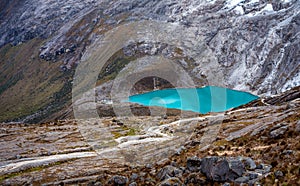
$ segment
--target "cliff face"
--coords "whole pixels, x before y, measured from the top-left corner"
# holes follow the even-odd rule
[[[223,76],[223,86],[251,92],[259,95],[264,94],[270,95],[280,93],[287,89],[300,85],[300,59],[299,54],[300,32],[300,2],[296,0],[265,1],[259,0],[233,1],[215,0],[183,1],[166,1],[138,0],[134,1],[124,0],[106,1],[84,0],[86,1],[71,0],[60,2],[52,0],[42,1],[30,0],[22,1],[2,1],[0,13],[0,45],[3,51],[1,55],[3,63],[8,61],[5,57],[7,44],[18,45],[13,47],[21,48],[36,37],[40,39],[35,52],[28,54],[42,63],[51,62],[57,62],[54,66],[59,71],[55,77],[59,77],[67,71],[72,71],[78,63],[84,61],[86,56],[91,56],[94,51],[98,49],[104,34],[119,26],[142,20],[151,20],[164,24],[179,25],[189,30],[194,37],[181,37],[178,46],[168,46],[168,43],[161,43],[141,38],[140,43],[131,43],[109,60],[107,66],[112,68],[110,73],[103,74],[103,79],[97,83],[104,86],[111,83],[113,77],[112,72],[119,72],[130,60],[137,59],[142,56],[162,54],[174,60],[174,55],[179,64],[183,66],[187,63],[192,65],[185,69],[195,81],[197,86],[211,83],[203,80],[213,78],[217,69]],[[201,59],[192,59],[188,61],[189,57],[185,47],[182,43],[192,43],[196,37],[201,39],[207,55],[203,55]],[[5,72],[0,75],[4,80],[0,85],[7,85],[7,79],[16,77],[16,73]],[[11,95],[14,85],[4,87],[2,92]],[[19,60],[10,59],[10,63],[16,66],[20,64]],[[15,84],[26,85],[22,77]],[[21,62],[27,65],[30,59],[25,58]],[[9,105],[12,103],[2,99],[1,102]],[[49,104],[45,99],[40,101],[45,105]],[[34,82],[36,86],[43,83]],[[60,91],[54,90],[52,94]],[[23,102],[24,105],[32,104]],[[192,48],[193,44],[187,46]],[[27,69],[22,71],[33,71]],[[5,119],[12,119],[10,116]],[[4,68],[3,64],[0,68]]]

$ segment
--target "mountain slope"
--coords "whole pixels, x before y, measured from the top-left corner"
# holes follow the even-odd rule
[[[209,83],[213,85],[209,80],[214,78],[216,70],[222,73],[223,79],[222,86],[250,92],[259,95],[274,95],[300,84],[300,62],[299,45],[300,17],[299,10],[300,2],[296,0],[265,1],[259,0],[231,1],[218,0],[178,1],[139,0],[133,1],[126,0],[102,1],[89,0],[85,1],[71,0],[60,2],[49,0],[41,2],[34,0],[23,0],[15,7],[16,1],[2,2],[6,6],[1,6],[0,33],[1,58],[4,64],[8,62],[6,51],[9,44],[21,51],[25,47],[31,47],[26,43],[34,42],[36,37],[40,42],[35,47],[36,52],[30,51],[35,59],[41,62],[33,64],[35,69],[43,62],[41,71],[46,71],[59,81],[66,77],[64,83],[55,83],[56,88],[51,88],[50,94],[62,92],[67,95],[59,98],[62,104],[54,106],[63,107],[70,96],[70,87],[65,87],[63,91],[61,85],[69,86],[77,64],[87,60],[87,56],[93,56],[93,51],[97,50],[105,33],[109,33],[114,28],[141,20],[150,20],[160,22],[164,24],[179,25],[190,30],[191,37],[181,37],[182,42],[175,46],[148,41],[146,37],[139,43],[132,43],[113,55],[105,66],[111,68],[109,73],[100,72],[99,77],[103,77],[97,84],[109,89],[114,77],[110,72],[116,74],[128,63],[143,56],[162,55],[182,65],[195,82],[196,86],[201,86]],[[35,102],[19,102],[19,108],[29,108],[22,114],[18,114],[19,110],[6,96],[15,94],[18,86],[24,87],[27,83],[23,78],[19,78],[20,74],[17,70],[6,70],[6,65],[1,65],[1,76],[6,78],[1,84],[1,101],[5,115],[1,120],[9,120],[34,113],[42,108],[47,113],[48,106],[52,103],[47,96],[43,96],[44,92],[37,89],[35,97],[42,97]],[[186,46],[181,44],[192,42],[194,37],[201,38],[205,49],[200,60],[189,59]],[[31,59],[28,55],[21,59],[23,64],[29,64]],[[46,83],[35,80],[32,86],[36,88]],[[21,62],[16,59],[15,66],[22,66]],[[102,97],[110,98],[107,90]],[[37,79],[42,79],[43,75],[37,73]],[[21,99],[21,95],[17,94],[15,100]],[[25,71],[31,72],[30,68],[23,67]],[[194,65],[188,68],[183,64]],[[152,55],[150,51],[159,51]],[[8,79],[12,79],[13,83],[9,83]],[[39,118],[47,118],[45,114]],[[41,103],[37,109],[37,102]],[[49,68],[58,70],[49,71]],[[128,55],[128,51],[134,51]],[[57,111],[52,109],[52,113]]]

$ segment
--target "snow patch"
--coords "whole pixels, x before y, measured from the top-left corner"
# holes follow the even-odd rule
[[[289,3],[293,1],[294,0],[283,0],[284,3]]]
[[[247,4],[252,4],[250,5],[257,3],[261,2],[259,1],[261,0],[252,0]]]
[[[245,15],[248,17],[252,17],[260,15],[266,15],[271,14],[275,12],[273,8],[272,4],[267,4],[264,8],[257,12],[252,13]]]
[[[244,1],[245,0],[229,0],[226,2],[227,6],[226,4],[225,9],[231,9],[235,7],[240,4],[240,3]]]
[[[285,85],[283,86],[282,91],[283,92],[288,90],[294,87],[299,86],[300,86],[300,72],[299,70],[298,74],[293,77],[293,79],[287,81]]]
[[[237,6],[233,11],[237,13],[238,14],[243,15],[244,13],[244,11],[242,7],[241,6]]]
[[[272,4],[268,4],[261,10],[262,12],[266,11],[270,11],[270,12],[274,11]]]

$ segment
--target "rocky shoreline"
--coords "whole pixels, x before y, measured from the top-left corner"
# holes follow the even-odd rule
[[[163,186],[180,185],[266,185],[280,184],[299,185],[300,142],[300,103],[299,96],[293,96],[298,91],[299,87],[278,96],[275,103],[266,105],[262,102],[257,101],[240,108],[225,112],[221,122],[215,120],[190,118],[185,120],[184,126],[194,121],[194,129],[191,136],[172,154],[145,164],[133,164],[129,162],[123,162],[103,158],[96,149],[91,147],[90,142],[84,138],[84,133],[78,129],[80,124],[75,120],[61,120],[56,122],[40,124],[0,124],[1,145],[0,180],[1,185],[131,185],[159,185]],[[142,121],[151,125],[163,126],[181,120],[176,116],[165,116],[165,118],[146,116],[137,116],[122,123],[115,119],[109,117],[103,118],[99,122],[106,123],[113,128],[116,141],[120,138],[141,135],[136,131],[132,131],[129,126],[125,127],[130,120],[135,119],[131,122]],[[207,131],[218,133],[214,139]],[[172,128],[169,128],[164,134],[169,136]],[[146,143],[150,147],[155,147],[155,143]],[[203,117],[212,117],[208,115]]]

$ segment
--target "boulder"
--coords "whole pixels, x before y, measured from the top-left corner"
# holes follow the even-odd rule
[[[288,127],[289,126],[283,126],[279,128],[271,131],[270,133],[270,137],[273,138],[277,138],[283,135],[287,131]]]
[[[232,176],[234,179],[235,175],[234,175],[235,173],[238,177],[242,176],[245,171],[245,167],[241,160],[237,158],[230,158],[228,161],[230,169],[231,170],[233,174],[229,175]]]
[[[278,170],[274,172],[274,176],[277,178],[280,178],[284,176],[283,172]]]
[[[137,186],[137,183],[135,182],[133,182],[128,185],[130,186]]]
[[[181,176],[183,172],[182,170],[172,166],[168,165],[169,166],[166,166],[161,169],[160,170],[157,174],[156,177],[161,181],[165,180],[169,178],[177,176]]]
[[[250,170],[254,170],[256,168],[256,164],[255,163],[251,158],[248,157],[243,160],[245,160],[244,163],[246,168]]]
[[[227,176],[229,172],[229,165],[226,159],[224,158],[213,157],[203,158],[201,165],[201,170],[204,175],[210,180],[217,181],[225,181],[227,180]]]
[[[244,183],[248,183],[249,181],[249,177],[244,176],[242,177],[237,178],[234,182],[239,184]]]
[[[193,173],[189,174],[187,178],[186,178],[184,183],[187,185],[190,184],[197,184],[204,185],[206,182],[206,177],[200,173]]]
[[[138,179],[139,177],[139,175],[135,173],[133,173],[130,178],[130,181],[134,181]]]
[[[201,159],[197,157],[191,157],[187,158],[187,169],[192,172],[199,171],[201,168]]]
[[[109,179],[108,184],[108,185],[119,186],[125,186],[128,182],[128,178],[124,176],[117,175],[113,176],[113,177]]]
[[[251,181],[252,180],[257,179],[259,175],[258,173],[253,171],[249,171],[248,173],[247,171],[247,175]]]

